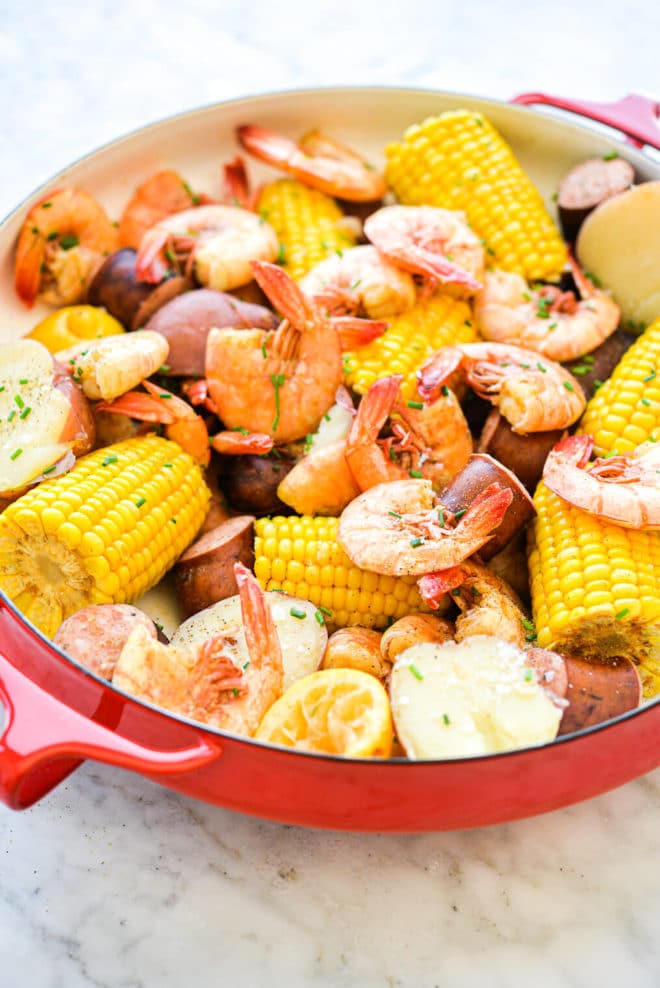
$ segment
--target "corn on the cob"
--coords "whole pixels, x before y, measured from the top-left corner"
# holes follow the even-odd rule
[[[504,270],[519,273],[529,280],[557,278],[566,262],[566,248],[554,223],[545,208],[541,196],[521,167],[507,143],[481,114],[465,110],[446,112],[407,129],[401,143],[386,147],[387,158],[386,177],[388,184],[401,203],[407,205],[427,205],[464,211],[473,230],[482,239],[493,265]]]
[[[649,440],[660,440],[660,319],[656,319],[622,357],[610,378],[600,387],[588,404],[579,426],[579,432],[593,434],[595,438],[595,451],[599,456],[608,453],[626,454],[640,444]]]
[[[210,496],[201,471],[190,456],[175,443],[154,435],[118,443],[82,457],[70,472],[42,484],[20,497],[0,514],[0,586],[28,619],[50,637],[68,615],[89,604],[132,602],[156,584],[194,538],[204,520]]]
[[[388,328],[382,336],[362,348],[344,353],[345,381],[358,394],[365,394],[376,380],[394,374],[404,374],[402,393],[407,400],[416,396],[416,381],[415,372],[434,351],[444,345],[473,342],[478,336],[472,322],[470,307],[465,303],[443,293],[437,293],[432,296],[418,299],[413,308],[389,320]]]
[[[355,241],[346,228],[342,227],[343,214],[332,198],[293,179],[280,179],[266,185],[260,193],[257,210],[275,230],[280,242],[280,262],[294,279],[300,278],[328,255],[355,246]]]
[[[626,529],[610,524],[568,504],[540,483],[534,498],[537,515],[530,529],[529,566],[533,613],[539,646],[602,660],[618,656],[627,656],[639,664],[645,695],[652,696],[660,690],[660,532]]]
[[[279,590],[312,601],[326,617],[326,622],[334,628],[358,624],[364,627],[381,628],[404,615],[429,610],[420,598],[414,578],[385,576],[363,570],[353,565],[337,541],[338,518],[303,515],[262,519],[256,521],[255,556],[255,574],[265,590]]]

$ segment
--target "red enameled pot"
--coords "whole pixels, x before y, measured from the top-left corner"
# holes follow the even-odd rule
[[[353,831],[430,831],[482,826],[542,813],[603,793],[660,765],[660,699],[607,723],[535,748],[471,759],[411,763],[359,761],[289,752],[211,730],[131,698],[65,656],[21,616],[6,598],[0,595],[0,699],[4,707],[4,727],[0,716],[0,798],[14,809],[27,808],[65,779],[86,757],[132,770],[187,795],[239,811],[287,823]],[[396,89],[361,88],[289,92],[234,101],[185,114],[136,132],[81,160],[38,190],[0,225],[0,311],[17,335],[28,331],[41,316],[38,308],[27,313],[14,297],[12,282],[13,244],[27,209],[49,190],[63,184],[81,184],[117,213],[139,181],[161,166],[178,168],[198,188],[217,185],[219,165],[234,155],[233,131],[237,124],[251,122],[297,134],[316,125],[377,159],[385,143],[398,138],[407,125],[444,110],[465,106],[483,111],[513,146],[526,169],[549,200],[560,176],[573,164],[586,157],[616,150],[632,162],[640,179],[660,179],[660,163],[633,148],[646,143],[660,149],[659,105],[636,95],[611,105],[577,103],[533,93],[516,98],[515,103],[549,103],[618,128],[632,143],[624,144],[611,133],[519,107],[458,94]],[[169,606],[169,625],[178,623],[173,602],[155,596],[150,609],[162,619]]]

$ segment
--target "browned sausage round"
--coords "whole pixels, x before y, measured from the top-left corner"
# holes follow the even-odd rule
[[[278,457],[247,454],[233,457],[222,457],[224,471],[220,479],[220,483],[231,505],[239,511],[254,514],[258,516],[276,513],[291,514],[291,508],[280,500],[277,494],[278,486],[295,463],[295,459],[284,455]]]
[[[115,666],[130,632],[137,626],[144,627],[151,637],[158,638],[155,624],[144,612],[133,606],[122,604],[102,604],[88,606],[74,613],[61,624],[53,639],[53,643],[57,645],[72,658],[103,678],[111,680]]]
[[[565,238],[570,241],[574,241],[581,225],[588,214],[603,201],[629,188],[634,182],[634,168],[624,159],[619,157],[607,158],[598,158],[589,159],[575,166],[561,179],[558,190],[558,209],[560,221]]]
[[[563,715],[559,730],[560,735],[571,733],[616,717],[639,706],[642,695],[641,679],[636,667],[629,659],[621,658],[611,663],[592,661],[564,654],[568,682],[566,699],[570,702]]]
[[[184,616],[188,617],[208,607],[212,604],[238,593],[233,564],[239,561],[252,570],[254,563],[254,516],[239,516],[228,519],[214,529],[206,533],[186,550],[179,560],[174,570],[175,584]]]
[[[533,491],[542,474],[546,458],[550,451],[563,435],[563,430],[556,430],[545,432],[530,433],[523,435],[514,432],[510,425],[497,409],[493,409],[486,420],[478,444],[478,453],[488,453],[504,466],[514,473],[521,482],[528,490]]]

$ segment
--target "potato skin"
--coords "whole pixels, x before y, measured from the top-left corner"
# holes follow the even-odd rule
[[[176,295],[192,287],[191,281],[184,278],[171,278],[157,286],[137,279],[135,268],[137,253],[133,248],[122,248],[109,256],[99,268],[89,286],[87,296],[88,304],[102,306],[128,329],[142,328],[150,316],[158,306],[164,304]]]
[[[283,455],[278,458],[271,456],[249,455],[224,458],[224,472],[220,479],[221,486],[231,505],[239,511],[260,516],[274,513],[290,514],[292,509],[278,498],[277,489],[280,483],[295,463],[294,459]]]
[[[234,574],[234,565],[238,560],[251,570],[254,565],[254,516],[237,516],[226,520],[193,543],[181,556],[174,569],[174,581],[184,617],[188,617],[219,601],[239,593]]]

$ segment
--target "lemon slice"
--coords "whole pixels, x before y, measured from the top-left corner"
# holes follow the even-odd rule
[[[255,735],[258,740],[301,750],[356,758],[389,757],[392,744],[392,722],[389,701],[385,689],[375,677],[355,669],[323,669],[297,681],[280,697],[266,713]]]

